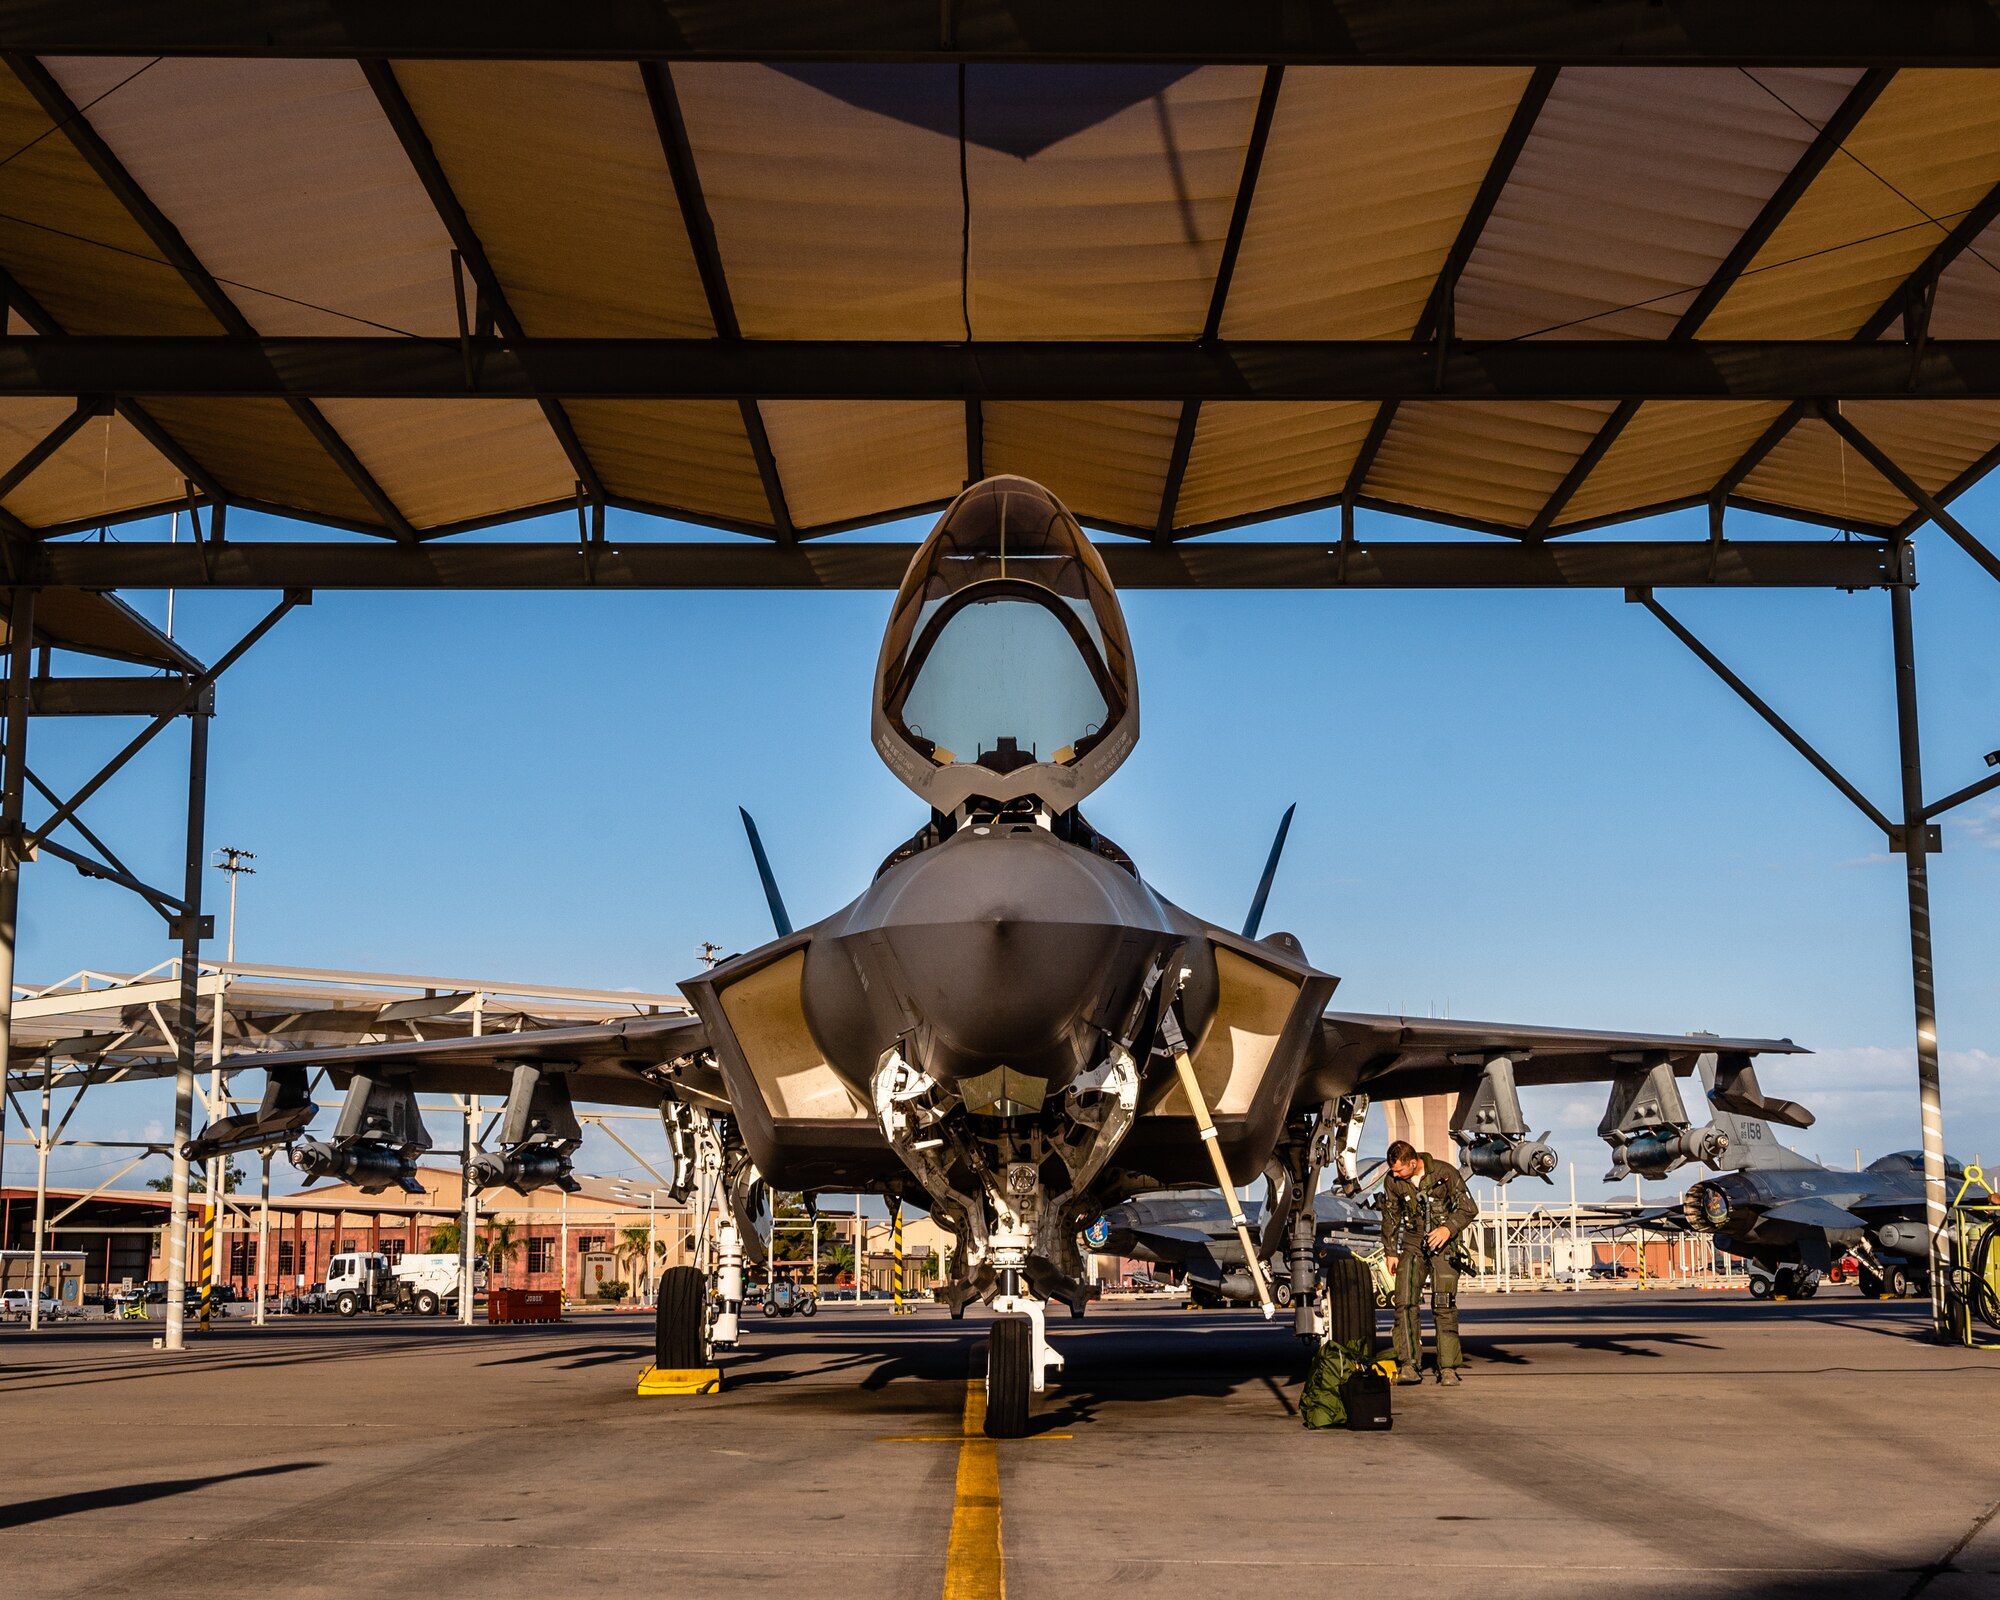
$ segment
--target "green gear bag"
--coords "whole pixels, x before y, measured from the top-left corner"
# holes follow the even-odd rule
[[[1324,1341],[1313,1359],[1300,1398],[1299,1409],[1303,1427],[1312,1430],[1343,1428],[1347,1422],[1347,1412],[1342,1390],[1350,1375],[1371,1365],[1372,1354],[1362,1340],[1340,1344]]]

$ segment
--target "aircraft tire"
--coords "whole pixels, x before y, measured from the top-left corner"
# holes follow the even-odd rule
[[[661,1274],[658,1288],[656,1318],[656,1366],[665,1372],[702,1368],[708,1364],[704,1326],[707,1281],[700,1269],[690,1266],[675,1266]]]
[[[1882,1282],[1884,1291],[1889,1298],[1906,1298],[1911,1292],[1911,1282],[1909,1273],[1899,1265],[1891,1265],[1885,1271]]]
[[[1272,1286],[1272,1297],[1275,1305],[1281,1308],[1289,1308],[1293,1302],[1293,1294],[1289,1281],[1280,1280]]]
[[[1331,1255],[1326,1260],[1323,1268],[1329,1311],[1326,1339],[1335,1344],[1363,1343],[1371,1358],[1377,1347],[1377,1309],[1374,1284],[1367,1265],[1353,1256]]]
[[[1877,1299],[1886,1297],[1881,1275],[1863,1266],[1857,1275],[1857,1284],[1863,1298]]]
[[[984,1433],[990,1438],[1019,1438],[1027,1435],[1033,1340],[1031,1321],[1025,1316],[1005,1315],[995,1319],[989,1336]]]

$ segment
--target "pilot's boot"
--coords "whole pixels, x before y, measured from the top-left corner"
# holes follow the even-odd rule
[[[1460,1371],[1455,1367],[1444,1367],[1439,1370],[1438,1377],[1439,1386],[1455,1386],[1461,1383]]]

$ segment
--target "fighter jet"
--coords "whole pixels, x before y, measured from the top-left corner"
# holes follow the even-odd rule
[[[1084,1230],[1083,1243],[1093,1251],[1173,1267],[1185,1276],[1191,1302],[1199,1308],[1256,1302],[1258,1297],[1227,1203],[1217,1191],[1206,1191],[1142,1195],[1110,1208]],[[1372,1249],[1379,1237],[1380,1215],[1363,1201],[1332,1192],[1316,1195],[1313,1210],[1318,1246],[1334,1245],[1356,1254]],[[1289,1269],[1281,1250],[1286,1213],[1266,1204],[1248,1214],[1269,1272],[1272,1297],[1281,1307],[1294,1304]]]
[[[696,1217],[721,1217],[704,1242],[708,1266],[670,1271],[659,1295],[658,1365],[693,1369],[738,1339],[744,1263],[768,1228],[770,1191],[868,1190],[927,1209],[957,1238],[942,1299],[955,1316],[977,1302],[990,1307],[988,1431],[1018,1436],[1059,1355],[1044,1333],[1050,1305],[1084,1313],[1078,1230],[1121,1199],[1156,1189],[1213,1183],[1223,1196],[1275,1163],[1300,1335],[1372,1339],[1371,1327],[1330,1326],[1373,1301],[1315,1286],[1313,1196],[1328,1165],[1351,1169],[1369,1096],[1461,1092],[1472,1169],[1496,1174],[1539,1165],[1515,1101],[1515,1083],[1667,1080],[1717,1049],[1742,1093],[1755,1095],[1752,1056],[1797,1049],[1789,1041],[1583,1031],[1327,1012],[1336,983],[1286,932],[1258,936],[1262,901],[1239,930],[1208,921],[1166,900],[1080,807],[1130,756],[1141,731],[1138,679],[1125,621],[1102,559],[1055,494],[1021,477],[991,477],[964,490],[916,552],[891,608],[873,679],[872,740],[926,813],[853,902],[795,929],[755,833],[751,837],[777,937],[684,982],[694,1013],[527,1034],[243,1057],[233,1064],[267,1067],[270,1127],[296,1126],[312,1068],[348,1090],[331,1137],[296,1143],[301,1169],[380,1187],[406,1182],[429,1141],[416,1092],[505,1094],[498,1148],[476,1158],[474,1177],[519,1188],[565,1183],[580,1138],[576,1101],[659,1107]],[[1638,1150],[1675,1150],[1688,1133],[1651,1093],[1621,1114]],[[1266,1316],[1275,1310],[1247,1218],[1231,1217]],[[262,1111],[229,1132],[239,1145],[258,1140]]]
[[[1763,1269],[1752,1277],[1753,1295],[1810,1299],[1840,1253],[1852,1252],[1860,1263],[1859,1285],[1866,1296],[1896,1298],[1929,1292],[1929,1261],[1921,1151],[1889,1153],[1856,1172],[1830,1168],[1782,1145],[1762,1119],[1739,1113],[1714,1092],[1714,1063],[1704,1057],[1697,1069],[1709,1091],[1714,1129],[1726,1146],[1713,1163],[1723,1175],[1693,1182],[1677,1203],[1638,1212],[1626,1223],[1669,1233],[1701,1232],[1713,1235],[1718,1247]],[[1947,1187],[1955,1198],[1965,1186],[1965,1168],[1947,1157]],[[1975,1184],[1967,1202],[1991,1205],[1992,1196]]]

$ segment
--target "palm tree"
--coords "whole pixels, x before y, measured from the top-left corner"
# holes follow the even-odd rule
[[[614,1250],[615,1258],[628,1267],[628,1277],[635,1288],[646,1280],[645,1267],[649,1253],[664,1258],[667,1253],[666,1241],[649,1238],[649,1229],[632,1227],[620,1230]]]
[[[435,1225],[428,1237],[429,1252],[436,1254],[456,1254],[460,1252],[463,1234],[461,1222],[456,1218]]]
[[[483,1236],[482,1247],[497,1278],[504,1276],[505,1264],[521,1250],[521,1242],[515,1235],[514,1222],[502,1219],[488,1222]]]

